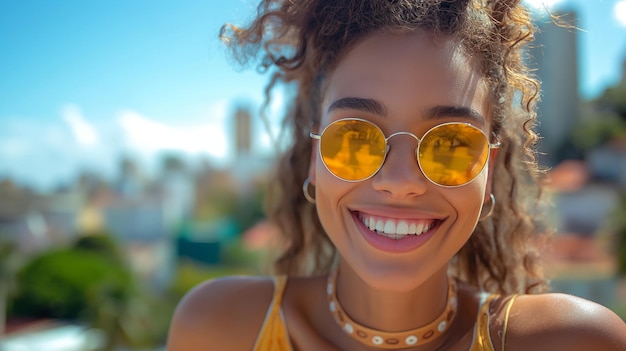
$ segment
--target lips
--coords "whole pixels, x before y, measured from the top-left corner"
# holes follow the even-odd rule
[[[354,213],[359,220],[360,220],[364,227],[374,234],[378,236],[390,239],[397,240],[409,238],[417,238],[433,229],[441,221],[438,219],[417,219],[395,218],[371,215],[363,212]]]
[[[379,214],[375,215],[362,212],[351,212],[352,216],[363,238],[373,247],[378,250],[391,253],[405,253],[413,251],[428,242],[435,234],[443,221],[443,218],[430,218],[410,219],[407,217],[386,217]]]

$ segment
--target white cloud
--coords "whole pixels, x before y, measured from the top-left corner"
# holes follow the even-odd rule
[[[99,143],[99,138],[95,128],[87,122],[87,120],[83,117],[82,112],[79,107],[73,104],[68,104],[63,109],[61,113],[63,119],[70,128],[77,142],[82,146],[87,146],[92,147]]]
[[[168,124],[151,119],[133,111],[128,110],[120,113],[117,119],[126,139],[127,146],[136,151],[146,154],[151,154],[162,151],[178,151],[190,154],[206,153],[217,158],[225,158],[227,153],[227,144],[223,120],[219,115],[209,119],[204,124],[180,126]]]
[[[128,155],[134,158],[148,170],[157,165],[159,154],[163,152],[175,152],[192,160],[196,156],[203,160],[206,155],[217,164],[228,162],[232,152],[230,120],[231,106],[227,100],[210,105],[197,120],[191,122],[189,118],[180,118],[181,122],[174,120],[163,122],[153,119],[131,110],[121,111],[113,118],[107,118],[95,122],[87,120],[82,114],[79,106],[71,104],[64,107],[59,117],[24,118],[20,116],[0,116],[0,179],[7,176],[38,187],[49,188],[63,182],[70,181],[80,170],[92,170],[107,178],[115,173],[119,155]]]
[[[626,27],[626,0],[621,0],[623,1],[618,1],[615,5],[613,10],[615,19],[617,20],[620,25]]]
[[[107,161],[106,154],[98,145],[89,143],[97,142],[97,135],[89,133],[90,127],[88,123],[81,133],[81,117],[76,106],[62,112],[63,118],[45,117],[4,116],[0,117],[0,178],[9,177],[27,185],[48,189],[71,179],[87,164],[98,171],[102,169],[101,165]],[[94,147],[83,147],[90,144]]]
[[[30,148],[28,142],[23,139],[17,138],[5,138],[0,144],[0,156],[4,157],[13,159],[22,157],[27,154]]]

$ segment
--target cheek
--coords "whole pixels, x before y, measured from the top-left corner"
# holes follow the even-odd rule
[[[479,176],[470,183],[453,190],[456,190],[448,196],[448,201],[456,208],[459,219],[461,221],[466,225],[471,226],[473,228],[476,224],[480,215],[484,200],[486,191],[487,177],[487,173],[486,168]]]
[[[338,202],[341,197],[341,187],[338,187],[330,177],[333,175],[328,174],[324,167],[321,168],[317,167],[316,202],[316,208],[318,217],[323,228],[336,247],[339,243],[337,242],[339,235],[342,231],[340,212],[338,209]]]
[[[466,198],[472,200],[468,200],[467,203],[466,209],[468,212],[468,220],[477,222],[480,215],[481,211],[484,201],[486,194],[486,190],[488,173],[486,168],[472,183],[468,185]]]
[[[328,216],[332,214],[333,204],[336,203],[336,198],[341,187],[336,182],[336,178],[330,174],[323,164],[318,156],[316,156],[314,165],[315,181],[316,205],[320,219],[323,225]]]
[[[349,191],[349,187],[353,184],[348,183],[337,178],[330,173],[319,159],[317,160],[315,165],[316,193],[316,200],[318,211],[323,210],[328,211],[332,210],[336,211],[341,200]]]
[[[337,236],[346,230],[346,222],[350,217],[349,209],[344,205],[350,201],[346,199],[359,187],[360,183],[351,183],[340,180],[331,174],[319,160],[315,165],[316,179],[316,205],[318,216],[323,227],[334,243]]]

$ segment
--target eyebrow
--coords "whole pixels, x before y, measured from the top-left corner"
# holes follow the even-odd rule
[[[342,109],[348,109],[360,111],[374,114],[382,116],[387,116],[387,110],[385,106],[381,103],[376,100],[367,98],[349,97],[345,97],[347,98],[342,98],[335,101],[328,107],[327,112],[328,113],[335,110]]]
[[[381,116],[387,116],[387,109],[383,104],[376,100],[368,98],[350,97],[345,97],[335,101],[327,108],[327,113],[337,110],[345,109],[354,110],[375,114]],[[469,107],[455,106],[449,106],[441,105],[429,109],[426,114],[426,119],[435,119],[448,117],[467,118],[483,125],[485,124],[485,118],[477,111]]]
[[[448,117],[453,117],[470,119],[483,125],[485,124],[485,120],[484,116],[477,111],[473,109],[468,107],[454,106],[435,106],[427,111],[426,116],[427,119],[434,119]]]

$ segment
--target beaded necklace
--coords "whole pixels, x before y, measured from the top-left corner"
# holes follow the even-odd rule
[[[424,345],[434,340],[443,335],[450,325],[456,314],[457,308],[457,288],[455,279],[449,278],[448,283],[447,302],[443,311],[435,320],[424,326],[410,330],[398,332],[386,332],[366,327],[354,321],[343,309],[336,296],[336,291],[337,269],[335,269],[328,275],[327,288],[328,301],[330,310],[335,320],[345,333],[349,335],[354,339],[365,345],[385,349],[399,349]]]

